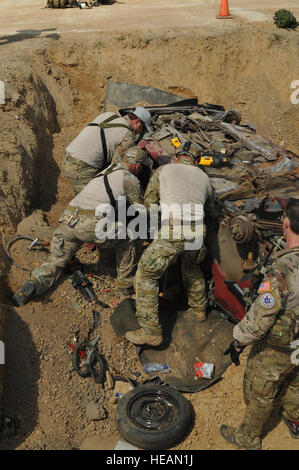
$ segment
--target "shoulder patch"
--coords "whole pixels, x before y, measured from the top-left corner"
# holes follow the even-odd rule
[[[269,293],[264,293],[260,298],[260,304],[263,308],[267,309],[271,309],[275,306],[276,302],[274,296]]]
[[[258,292],[259,293],[268,292],[272,290],[271,286],[271,282],[269,281],[265,281],[267,282],[262,282],[259,287]]]

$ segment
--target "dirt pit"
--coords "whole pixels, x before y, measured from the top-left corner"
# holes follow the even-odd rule
[[[0,78],[6,82],[6,104],[0,107],[1,131],[0,166],[1,193],[0,208],[0,229],[4,240],[15,233],[19,222],[18,232],[32,237],[41,235],[48,241],[62,211],[73,195],[69,185],[59,171],[66,146],[91,119],[103,110],[106,88],[110,80],[155,87],[187,97],[197,96],[200,102],[208,102],[236,108],[241,112],[243,122],[249,122],[259,127],[258,132],[283,147],[298,153],[299,109],[290,100],[292,83],[298,76],[298,51],[299,33],[278,30],[268,23],[256,25],[241,23],[232,31],[179,31],[174,28],[161,33],[92,33],[61,39],[55,37],[30,39],[30,47],[21,41],[1,51]],[[109,321],[115,303],[120,302],[116,292],[114,263],[103,260],[98,264],[98,254],[83,247],[77,257],[85,264],[85,272],[92,272],[97,297],[111,307],[101,310],[100,347],[110,370],[104,386],[95,384],[91,378],[81,379],[72,368],[70,345],[76,332],[92,325],[92,307],[81,299],[72,288],[68,277],[64,276],[56,288],[27,306],[17,309],[9,306],[8,296],[17,290],[29,274],[10,265],[4,253],[0,251],[0,270],[2,277],[1,307],[6,313],[6,375],[4,397],[6,413],[17,419],[18,429],[15,437],[0,442],[0,449],[67,449],[78,448],[83,438],[88,436],[119,437],[115,422],[116,407],[111,376],[129,376],[141,382],[145,379],[133,345],[115,335]],[[241,422],[245,406],[242,395],[242,380],[248,351],[241,356],[241,367],[230,366],[221,381],[205,391],[186,395],[193,405],[195,417],[193,430],[175,449],[233,449],[219,434],[220,424],[236,425]],[[299,449],[299,443],[290,438],[287,428],[281,423],[276,409],[266,429],[263,449]],[[41,261],[41,257],[33,258],[23,243],[15,247],[13,253],[23,266],[32,267]],[[85,409],[94,403],[102,410],[102,419],[90,422]]]

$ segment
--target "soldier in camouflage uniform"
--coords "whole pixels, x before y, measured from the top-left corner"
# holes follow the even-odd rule
[[[5,354],[4,348],[5,332],[4,328],[5,326],[5,320],[4,313],[5,311],[2,304],[0,304],[0,435],[1,437],[2,425],[4,417],[3,413],[4,401],[4,396],[3,398],[4,392],[4,361],[2,356],[3,352]]]
[[[144,130],[151,131],[150,127],[151,117],[150,113],[143,107],[136,107],[134,113],[123,117],[118,116],[114,113],[110,112],[103,113],[98,116],[87,126],[80,133],[70,144],[66,149],[66,153],[62,163],[62,171],[69,181],[73,189],[75,194],[80,192],[92,178],[110,164],[118,162],[128,149],[135,146]]]
[[[286,209],[283,224],[286,241],[286,249],[278,252],[275,256],[265,275],[263,283],[259,287],[258,296],[245,316],[238,325],[234,327],[233,335],[235,339],[231,344],[226,354],[230,353],[234,363],[239,366],[239,356],[246,345],[253,344],[248,360],[244,377],[244,397],[247,407],[242,424],[237,428],[224,425],[219,429],[225,439],[234,444],[252,450],[261,449],[261,436],[264,425],[271,413],[275,398],[283,384],[285,388],[282,398],[283,411],[282,418],[289,428],[292,437],[299,439],[299,356],[291,346],[296,346],[295,342],[299,337],[299,200],[291,200]]]
[[[81,192],[72,200],[63,213],[52,240],[49,259],[38,268],[33,270],[30,278],[13,297],[15,305],[20,306],[26,304],[35,295],[39,295],[50,289],[59,278],[64,268],[84,242],[94,243],[105,248],[115,247],[116,255],[117,272],[118,276],[117,281],[119,288],[124,289],[132,287],[137,264],[136,256],[135,241],[127,238],[121,239],[122,235],[118,237],[118,231],[120,224],[117,219],[110,226],[110,235],[106,229],[106,218],[107,209],[116,208],[116,200],[126,204],[140,203],[140,184],[136,175],[140,172],[142,165],[147,159],[144,151],[136,147],[133,149],[129,149],[123,157],[120,163],[113,164],[101,173],[101,175],[91,180]]]
[[[203,245],[204,228],[203,223],[203,207],[208,204],[214,205],[214,193],[208,176],[199,168],[194,166],[194,152],[182,152],[177,154],[176,163],[160,166],[152,176],[145,193],[144,203],[148,211],[159,204],[162,209],[162,224],[157,237],[146,250],[139,261],[135,282],[136,298],[136,318],[141,328],[136,331],[130,331],[126,333],[126,338],[135,344],[148,344],[154,346],[161,344],[163,337],[158,311],[158,302],[159,280],[166,271],[170,264],[175,262],[180,258],[184,284],[187,290],[190,313],[200,321],[205,320],[206,300],[204,275],[199,267],[205,256],[205,249]],[[171,215],[169,219],[163,220],[163,207],[170,209],[175,204],[180,211]],[[187,240],[189,233],[183,230],[187,228],[189,222],[193,238]],[[188,205],[189,212],[185,213],[181,210]],[[199,241],[192,250],[192,242]],[[190,246],[186,248],[188,241]],[[197,211],[198,205],[201,210]]]

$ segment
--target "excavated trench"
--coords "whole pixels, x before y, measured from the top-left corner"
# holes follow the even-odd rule
[[[1,106],[1,121],[0,175],[1,181],[0,230],[5,233],[16,225],[33,207],[48,211],[60,200],[67,200],[60,190],[60,164],[65,146],[85,124],[103,109],[106,88],[109,81],[119,81],[154,87],[179,94],[185,97],[197,96],[200,102],[209,102],[237,108],[241,112],[243,122],[249,122],[258,127],[258,131],[274,142],[296,152],[298,141],[298,107],[291,103],[291,84],[297,77],[298,36],[288,36],[284,30],[277,33],[256,30],[248,26],[236,34],[215,35],[211,36],[166,34],[156,37],[136,36],[132,34],[121,34],[117,37],[90,36],[88,41],[75,40],[40,45],[12,59],[4,55],[0,65],[1,77],[5,77],[6,91],[6,104]],[[5,273],[5,260],[1,255],[0,274]]]
[[[50,232],[55,226],[60,213],[72,196],[71,188],[60,174],[60,166],[65,147],[92,118],[103,110],[106,87],[110,81],[119,81],[158,88],[187,97],[197,96],[200,102],[208,102],[236,108],[241,112],[243,122],[249,122],[259,128],[258,132],[278,144],[294,152],[298,151],[298,129],[299,118],[298,107],[290,102],[291,84],[297,77],[298,49],[298,35],[290,35],[286,32],[254,28],[248,25],[237,32],[220,35],[202,35],[198,32],[177,35],[173,32],[161,35],[143,36],[125,33],[114,36],[90,34],[83,42],[80,36],[58,42],[48,39],[31,41],[32,47],[13,57],[3,54],[0,65],[0,77],[5,77],[6,91],[6,104],[0,106],[1,131],[0,164],[0,232],[2,239],[0,246],[1,312],[12,315],[13,325],[7,327],[9,339],[19,328],[26,328],[26,337],[34,350],[34,342],[30,336],[29,317],[25,315],[24,324],[20,321],[17,313],[8,307],[7,293],[26,278],[25,273],[12,268],[2,248],[3,241],[15,233],[19,222],[37,208],[47,214]],[[26,429],[10,447],[20,447],[33,430],[42,422],[43,406],[35,403],[24,409],[21,420]],[[8,378],[8,384],[4,395],[9,409],[13,411],[12,399],[8,396],[13,388],[13,379]],[[43,383],[38,392],[36,388],[33,394],[35,402],[44,396]],[[35,366],[27,384],[39,376],[40,364]],[[32,414],[30,425],[26,424],[26,411]],[[45,448],[56,447],[50,439]],[[51,323],[51,332],[55,334],[55,325]],[[73,437],[77,446],[79,436]],[[20,408],[22,400],[17,398]],[[24,343],[17,332],[17,337]]]

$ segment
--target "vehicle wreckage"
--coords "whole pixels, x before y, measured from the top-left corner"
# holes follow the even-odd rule
[[[172,389],[183,392],[194,392],[204,389],[219,380],[231,361],[224,353],[231,341],[233,325],[242,319],[257,295],[258,288],[263,278],[263,271],[273,251],[284,248],[282,216],[289,198],[299,198],[299,161],[298,156],[275,145],[259,134],[253,125],[241,122],[239,111],[208,103],[199,104],[196,98],[187,99],[159,90],[116,82],[109,85],[105,105],[105,111],[117,111],[122,115],[129,113],[137,101],[151,112],[153,133],[144,135],[138,145],[146,151],[151,158],[154,169],[173,160],[177,149],[182,149],[189,142],[198,149],[197,164],[209,175],[216,194],[216,203],[219,210],[219,220],[207,221],[207,236],[205,242],[208,254],[203,267],[206,276],[209,302],[209,313],[206,321],[200,324],[189,318],[182,303],[183,284],[181,282],[176,304],[170,306],[161,299],[159,313],[165,339],[159,348],[136,348],[141,362],[167,364],[169,373],[154,372],[150,375],[161,385],[170,385]],[[129,392],[124,400],[119,403],[117,421],[119,431],[130,443],[148,448],[161,448],[165,442],[167,429],[169,435],[175,434],[174,440],[168,439],[169,446],[178,440],[186,430],[186,423],[180,423],[180,431],[174,432],[180,418],[171,423],[171,415],[183,416],[168,395],[169,387],[164,387],[165,395],[163,400],[163,387],[155,392],[152,388],[146,393],[139,389]],[[123,336],[129,330],[137,329],[134,303],[126,298],[116,309],[110,319],[116,334]],[[177,265],[169,268],[160,285],[160,291],[172,290],[173,285],[178,283],[181,268]],[[214,375],[210,380],[197,373],[201,363],[214,365]]]
[[[152,170],[173,160],[177,149],[189,141],[198,151],[197,164],[209,175],[216,193],[219,219],[208,222],[208,235],[205,242],[208,249],[208,253],[204,268],[209,296],[209,315],[205,322],[199,324],[185,315],[179,268],[172,266],[161,283],[161,294],[160,317],[163,328],[164,343],[157,348],[146,347],[136,349],[141,362],[168,364],[168,373],[152,372],[149,381],[126,394],[119,402],[117,416],[118,431],[130,442],[144,448],[167,448],[176,443],[186,433],[191,417],[191,410],[184,398],[177,392],[198,392],[219,380],[231,361],[224,353],[231,341],[233,325],[242,319],[256,296],[257,289],[263,277],[263,271],[273,251],[285,248],[281,218],[288,200],[299,197],[299,157],[292,152],[279,147],[257,133],[257,129],[253,125],[241,122],[241,116],[237,110],[209,103],[199,104],[196,98],[187,99],[161,90],[115,82],[109,82],[104,111],[116,111],[123,115],[128,114],[137,103],[149,110],[152,116],[152,133],[145,134],[139,144],[151,158],[152,166],[144,171],[141,181],[145,186]],[[125,298],[116,308],[111,317],[111,323],[117,335],[124,336],[127,331],[137,329],[134,301]],[[211,379],[203,378],[197,373],[199,363],[214,364],[214,374]],[[179,299],[176,303],[164,301],[163,294],[179,284]]]
[[[146,134],[138,145],[145,150],[152,159],[154,168],[172,161],[178,147],[177,141],[182,145],[189,140],[198,147],[198,164],[209,176],[216,193],[218,206],[221,212],[219,227],[210,232],[207,241],[209,246],[211,266],[213,277],[211,299],[234,320],[239,321],[245,314],[245,307],[250,299],[247,288],[253,285],[252,275],[259,273],[273,247],[280,249],[284,247],[281,217],[289,199],[299,197],[299,157],[290,151],[282,149],[257,133],[253,125],[241,122],[241,116],[235,108],[226,110],[221,106],[207,103],[199,104],[197,99],[183,99],[179,96],[153,89],[118,83],[110,83],[107,93],[105,111],[112,110],[116,106],[129,104],[137,97],[150,105],[143,105],[152,114],[152,126],[154,130],[152,134]],[[133,108],[119,108],[120,115],[128,114]],[[224,251],[230,253],[227,260]]]
[[[223,357],[223,349],[229,344],[233,325],[242,319],[255,297],[257,288],[263,277],[263,270],[273,251],[285,247],[281,220],[284,209],[289,199],[299,197],[299,158],[293,152],[280,148],[259,134],[253,125],[241,122],[241,117],[238,111],[232,108],[227,110],[222,106],[208,103],[199,104],[196,98],[187,99],[159,90],[116,82],[111,82],[108,88],[104,111],[117,111],[122,115],[129,113],[136,102],[141,103],[152,115],[152,133],[144,135],[138,145],[146,151],[153,161],[153,168],[172,162],[178,146],[191,142],[198,150],[197,164],[208,174],[215,190],[220,217],[218,223],[209,224],[206,244],[208,248],[208,263],[204,262],[209,296],[210,313],[206,326],[201,325],[201,337],[205,339],[200,347],[195,328],[184,321],[184,313],[180,311],[176,321],[161,309],[162,324],[164,316],[171,324],[171,342],[159,348],[142,350],[139,355],[142,362],[160,362],[167,365],[180,350],[180,360],[176,359],[176,366],[170,369],[177,372],[162,376],[163,380],[183,391],[194,391],[204,388],[217,379],[229,364],[229,359]],[[191,355],[200,356],[203,361],[215,363],[214,380],[196,379],[191,366],[188,371],[187,362],[192,363]],[[123,334],[126,329],[123,318],[119,321],[118,310],[131,309],[127,303],[117,309],[112,318],[112,323],[119,334]],[[197,344],[191,349],[190,358],[182,346],[175,343],[181,341],[182,335],[187,336],[186,343]],[[170,269],[168,284],[174,282],[171,274],[180,270]],[[218,351],[210,352],[214,342],[218,343]]]

